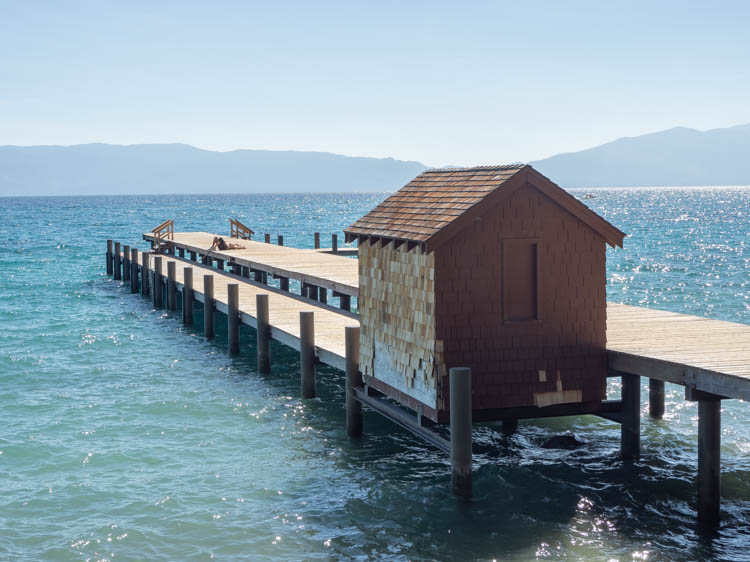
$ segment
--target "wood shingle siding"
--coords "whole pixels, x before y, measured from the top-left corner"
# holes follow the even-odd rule
[[[360,298],[359,302],[360,324],[360,370],[366,379],[375,376],[407,395],[418,396],[420,401],[432,408],[436,407],[437,362],[442,358],[442,353],[435,353],[434,278],[434,254],[425,255],[418,247],[408,251],[405,244],[395,248],[393,243],[385,245],[365,243],[359,246]]]

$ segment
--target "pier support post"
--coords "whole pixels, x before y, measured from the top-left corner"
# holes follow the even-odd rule
[[[120,242],[115,242],[114,245],[114,265],[113,263],[114,270],[113,272],[114,280],[122,280],[121,271],[121,263],[120,246]]]
[[[215,263],[216,261],[216,268],[222,271],[224,271],[224,260],[222,259],[216,258]]]
[[[256,294],[257,339],[257,371],[261,374],[268,374],[271,372],[270,361],[270,337],[269,314],[269,298],[267,293]]]
[[[312,300],[318,300],[318,287],[314,285],[306,283],[303,283],[302,288],[302,296],[303,296]]]
[[[621,442],[621,457],[626,460],[631,459],[637,459],[640,455],[640,376],[636,375],[622,373],[622,405]]]
[[[213,339],[215,335],[215,311],[214,288],[214,282],[213,275],[209,274],[203,276],[204,288],[204,335],[207,340]]]
[[[228,298],[227,307],[228,347],[228,351],[230,355],[239,354],[239,295],[238,291],[239,285],[236,283],[229,283],[227,287]]]
[[[512,435],[517,432],[518,424],[518,419],[507,419],[502,421],[502,430],[504,435]]]
[[[153,299],[154,308],[162,308],[163,304],[163,292],[162,269],[162,256],[158,255],[154,257],[153,289],[152,287]]]
[[[207,255],[202,255],[200,256],[201,260],[201,264],[206,265],[208,265],[209,264],[208,259],[209,259]]]
[[[183,289],[182,296],[183,300],[182,307],[182,312],[183,324],[190,325],[193,323],[193,307],[194,303],[193,286],[193,267],[183,267]]]
[[[332,234],[332,246],[331,244],[333,254],[337,254],[338,252],[338,243],[337,234]]]
[[[314,311],[300,311],[300,349],[301,371],[301,395],[303,399],[315,398],[316,394],[315,373],[314,325]]]
[[[665,410],[665,382],[657,379],[649,379],[649,413],[652,418],[661,419]]]
[[[349,311],[351,310],[351,299],[350,295],[340,295],[340,308],[344,310]]]
[[[284,244],[284,240],[283,235],[278,235],[277,240],[277,242],[279,246],[283,246]]]
[[[270,233],[265,233],[264,236],[264,242],[270,244]]]
[[[176,294],[177,290],[176,283],[176,263],[173,261],[169,261],[167,265],[168,274],[167,279],[167,309],[170,311],[176,311]]]
[[[197,256],[195,251],[191,251],[189,252],[190,260],[194,262],[197,260]]]
[[[698,401],[698,466],[697,503],[698,521],[703,531],[710,532],[718,527],[720,518],[720,465],[721,421],[720,417],[721,405],[721,397],[713,394],[697,390],[691,387],[685,387],[685,399],[691,401]]]
[[[106,264],[106,269],[107,275],[113,275],[113,241],[110,239],[107,240]]]
[[[142,296],[150,296],[150,275],[149,264],[150,254],[146,252],[141,254],[142,261],[141,282],[141,290]]]
[[[359,342],[360,328],[357,326],[346,326],[345,332],[346,376],[345,388],[346,412],[346,428],[348,436],[354,438],[361,437],[363,424],[362,407],[361,403],[354,398],[354,388],[362,385],[362,380],[358,366],[359,360]]]
[[[319,232],[315,232],[314,235],[314,248],[316,249],[320,249],[320,234]]]
[[[130,271],[131,293],[138,293],[138,253],[139,253],[137,248],[132,248],[131,251],[130,267]]]
[[[280,286],[280,290],[288,292],[289,290],[289,278],[287,277],[281,277],[280,275],[279,280]]]
[[[122,266],[122,281],[130,281],[130,245],[125,245],[123,249]]]
[[[699,524],[705,529],[713,529],[719,525],[720,513],[720,438],[721,423],[720,418],[721,402],[719,398],[714,396],[699,399],[698,405],[699,413],[698,438],[698,498],[697,507]]]
[[[318,298],[319,302],[326,304],[327,304],[327,289],[324,287],[318,287]]]
[[[471,389],[471,369],[458,367],[450,368],[450,432],[451,454],[451,477],[453,494],[468,499],[472,494],[472,412]]]
[[[185,249],[181,247],[178,250],[178,254],[180,258],[184,258],[185,256]]]

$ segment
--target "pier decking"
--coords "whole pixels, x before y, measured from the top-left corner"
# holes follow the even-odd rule
[[[243,245],[243,249],[219,251],[210,249],[214,237],[221,235],[204,232],[175,232],[174,237],[170,242],[175,249],[223,260],[228,264],[233,263],[269,274],[296,280],[303,283],[325,288],[340,294],[357,297],[359,289],[357,261],[344,256],[331,254],[328,250],[302,249],[274,244],[224,237],[230,243]],[[151,232],[143,233],[144,240],[151,242],[155,239]]]
[[[318,303],[312,303],[308,299],[261,284],[239,276],[183,259],[162,254],[162,265],[160,273],[166,281],[170,262],[175,262],[175,281],[177,290],[181,292],[184,288],[184,269],[192,266],[194,278],[193,287],[194,298],[200,302],[204,302],[203,275],[213,275],[213,297],[216,309],[228,315],[228,285],[234,283],[238,284],[238,306],[241,322],[253,328],[257,328],[256,295],[268,293],[270,337],[296,350],[300,350],[300,312],[314,310],[315,353],[318,360],[343,371],[346,363],[344,335],[345,327],[360,325],[355,314]],[[154,270],[154,261],[150,258],[149,268]],[[139,267],[143,265],[142,253],[139,257]]]
[[[720,396],[750,401],[750,326],[640,307],[609,303],[607,309],[607,345],[610,368],[616,371],[629,373],[665,381]]]

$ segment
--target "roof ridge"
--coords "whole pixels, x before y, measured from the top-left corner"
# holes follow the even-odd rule
[[[454,167],[432,168],[426,169],[423,173],[439,172],[443,173],[450,172],[479,171],[496,171],[520,169],[527,165],[523,163],[511,163],[513,164],[490,165],[486,165],[470,167]]]

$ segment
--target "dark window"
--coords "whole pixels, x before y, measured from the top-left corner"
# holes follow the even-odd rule
[[[533,321],[539,319],[538,310],[538,239],[505,239],[503,243],[503,320],[510,322]]]

